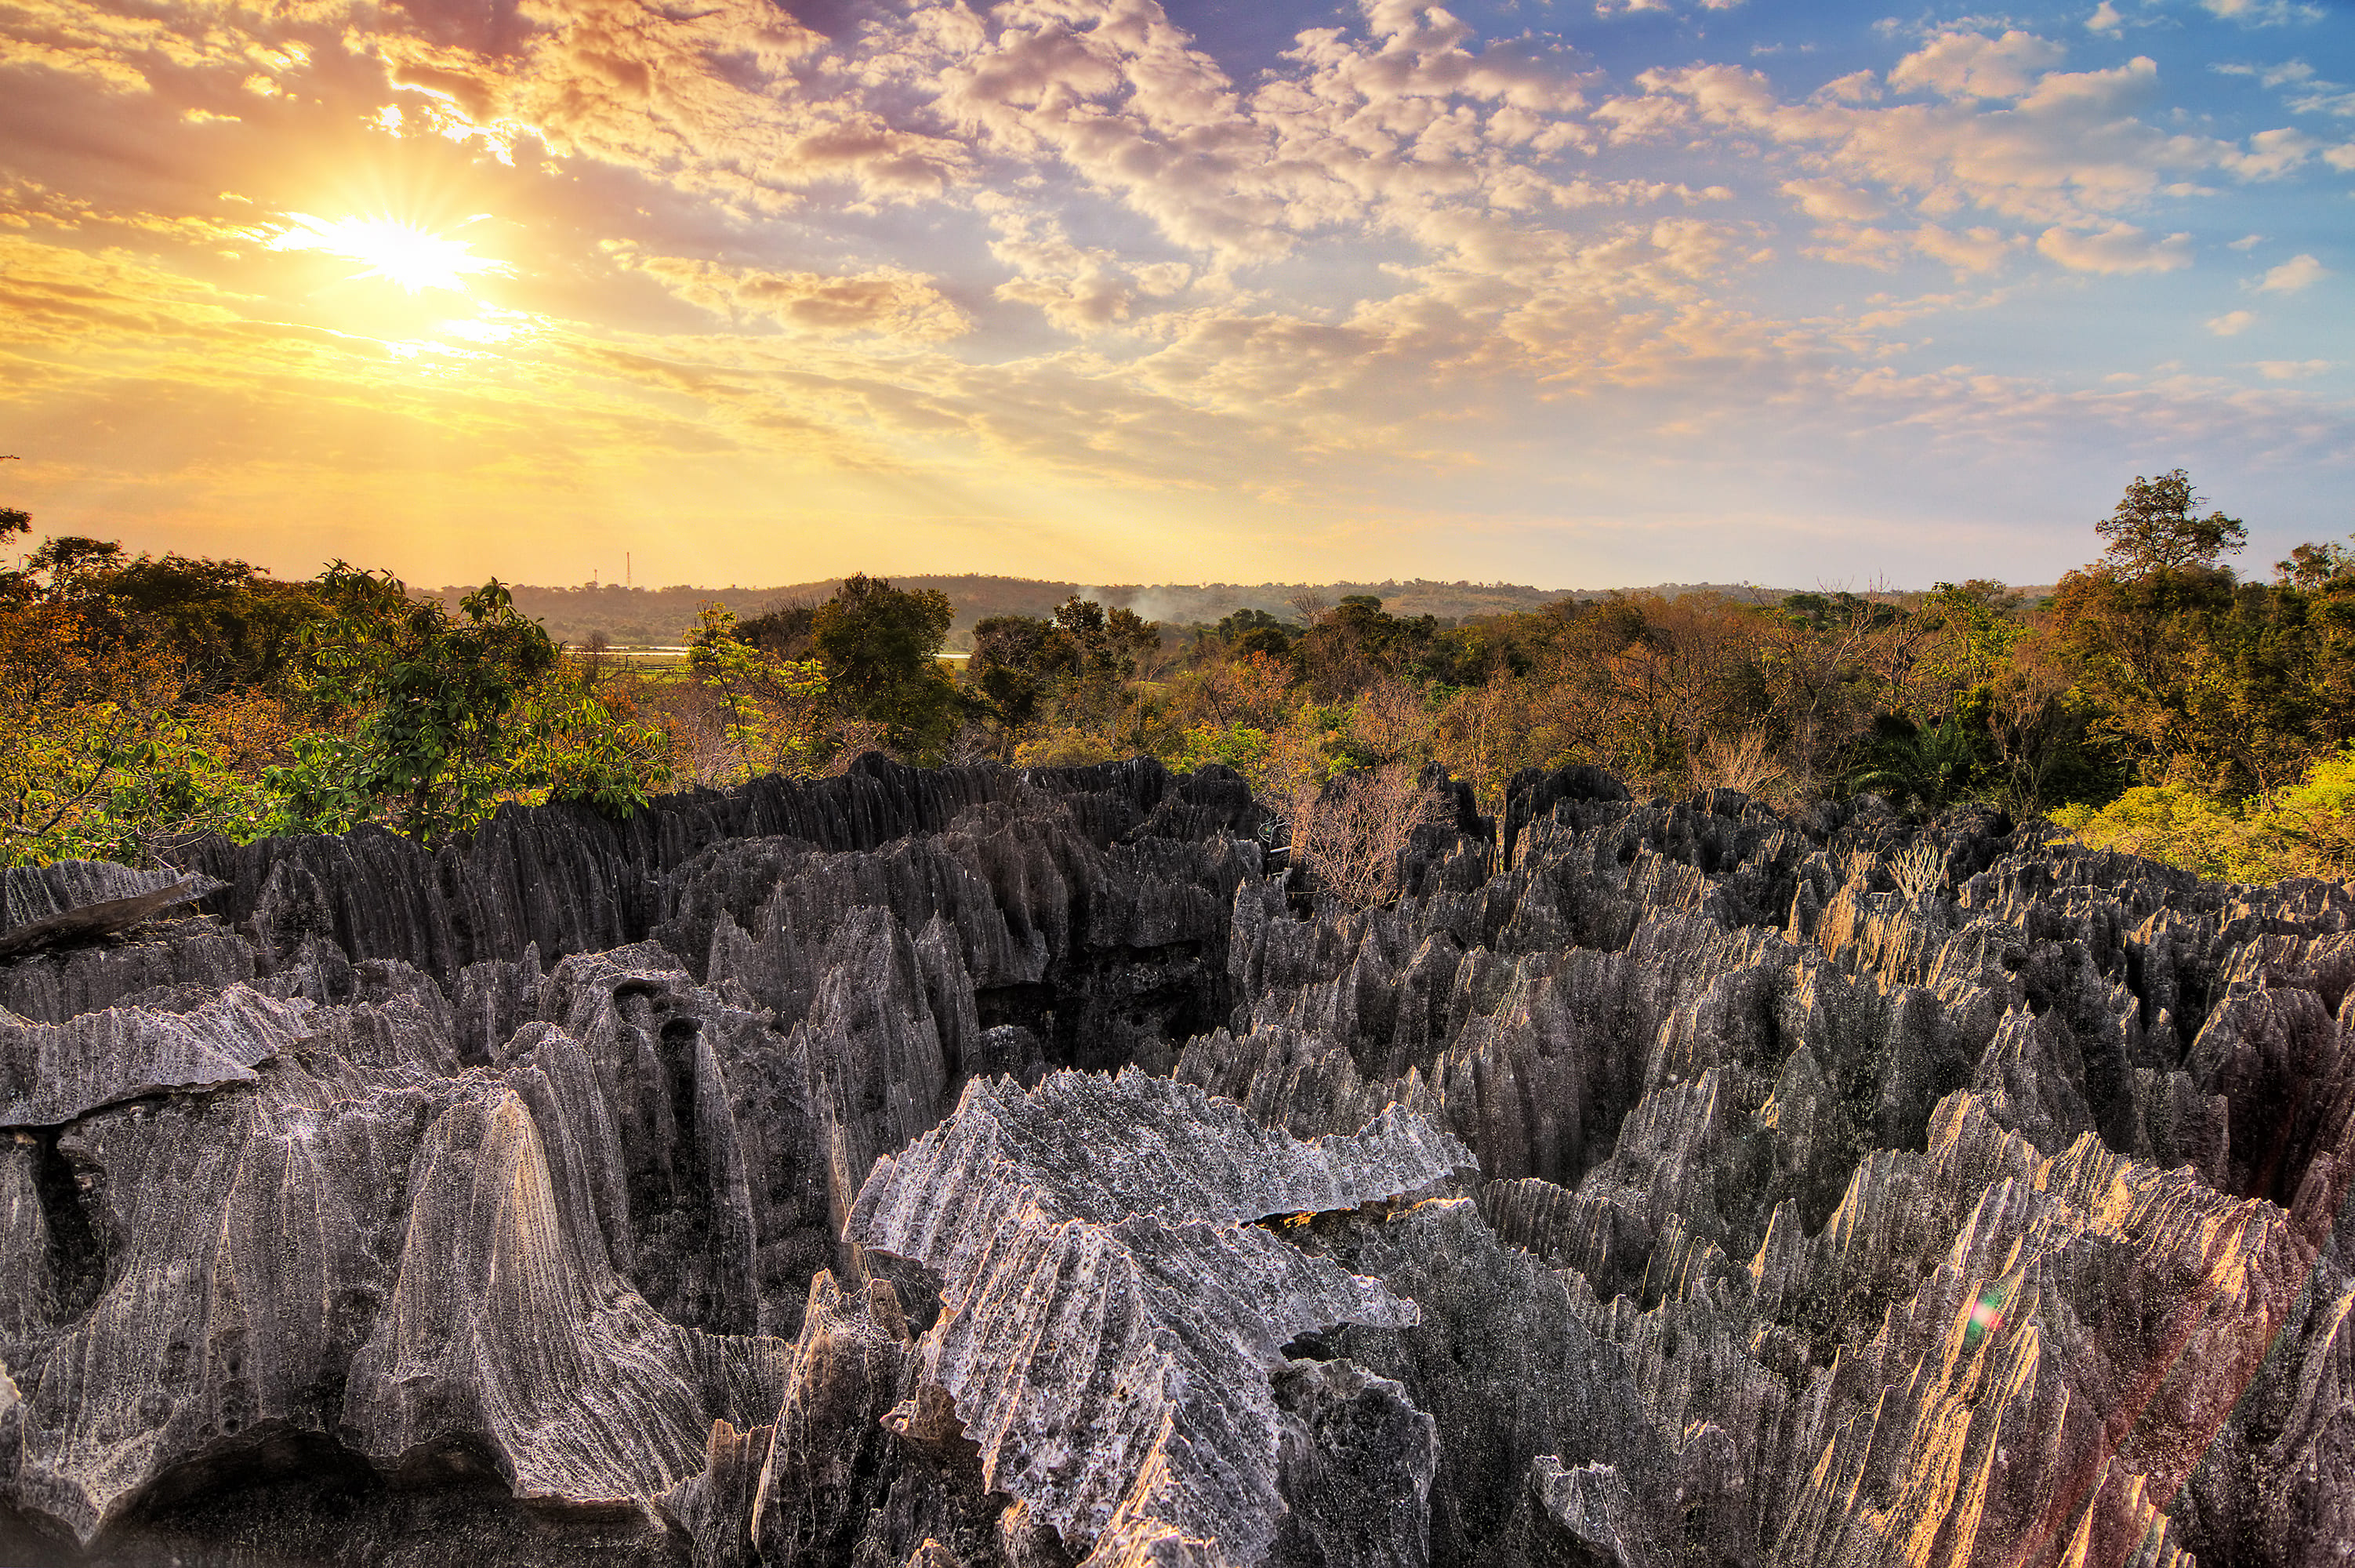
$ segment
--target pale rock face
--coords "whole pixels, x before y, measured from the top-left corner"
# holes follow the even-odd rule
[[[77,917],[179,886],[178,876],[84,864],[7,874],[0,929],[53,923],[0,965],[0,1562],[1033,1568],[1450,1568],[2344,1564],[2355,1528],[2355,895],[2336,883],[2229,888],[2130,859],[2061,848],[1983,811],[1913,827],[1870,801],[1792,821],[1729,792],[1644,804],[1593,769],[1515,780],[1501,825],[1473,814],[1417,835],[1396,906],[1344,914],[1264,874],[1263,814],[1231,773],[1175,780],[1153,764],[921,772],[869,760],[845,779],[674,796],[620,824],[570,807],[516,812],[434,854],[383,833],[196,848],[200,908]],[[1901,889],[1891,861],[1926,845],[1936,884]]]

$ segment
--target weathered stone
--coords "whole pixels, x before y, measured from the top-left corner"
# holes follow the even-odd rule
[[[1731,791],[1643,803],[1593,770],[1518,778],[1494,823],[1450,780],[1451,820],[1417,831],[1393,907],[1345,913],[1263,874],[1265,815],[1224,769],[913,770],[867,758],[844,779],[685,793],[618,823],[577,807],[517,809],[433,853],[382,832],[195,848],[208,909],[0,961],[0,1560],[42,1563],[596,1563],[946,1568],[1393,1564],[1690,1568],[1991,1563],[2341,1564],[2355,1531],[2355,891],[2312,880],[2243,888],[2063,844],[1985,810],[1913,825],[1869,797],[1784,817]],[[7,875],[5,925],[154,893],[176,876],[82,864]]]

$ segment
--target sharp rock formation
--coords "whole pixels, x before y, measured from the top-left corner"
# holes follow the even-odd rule
[[[1800,1568],[2348,1563],[2355,1545],[2355,895],[2338,883],[2222,886],[1975,811],[1909,825],[1870,799],[1785,817],[1729,791],[1645,803],[1591,768],[1519,777],[1494,822],[1454,785],[1455,820],[1417,834],[1392,907],[1349,912],[1268,869],[1272,821],[1223,769],[909,770],[870,759],[842,779],[668,797],[623,824],[570,808],[520,809],[433,853],[385,833],[197,846],[176,872],[76,864],[6,873],[0,1000],[0,1562],[70,1564],[581,1563],[870,1568],[1434,1565]]]

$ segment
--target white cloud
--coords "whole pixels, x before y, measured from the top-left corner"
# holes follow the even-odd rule
[[[1818,101],[1859,103],[1878,101],[1883,94],[1877,74],[1868,69],[1842,75],[1827,83],[1814,95]]]
[[[2016,98],[2028,92],[2040,73],[2061,61],[2066,50],[2050,40],[2014,28],[1993,39],[1977,33],[1951,32],[1940,36],[1925,48],[1904,58],[1889,74],[1891,86],[1904,90],[1925,90],[1955,99]]]
[[[2089,235],[2056,226],[2045,230],[2039,238],[2036,249],[2068,270],[2105,274],[2172,271],[2190,264],[2191,235],[2180,232],[2160,239],[2148,236],[2139,229],[2120,220]]]
[[[644,254],[629,247],[612,251],[616,265],[648,275],[680,299],[730,320],[762,316],[798,335],[830,337],[858,336],[931,342],[962,336],[971,325],[962,311],[942,295],[932,278],[893,268],[840,274],[735,267],[697,259]]]
[[[2103,0],[2084,24],[2088,30],[2097,33],[2115,34],[2122,31],[2123,18],[2112,0]]]
[[[1994,272],[2024,240],[1985,226],[1956,232],[1928,222],[1910,230],[1831,221],[1817,231],[1817,243],[1806,253],[1821,260],[1887,271],[1912,256],[1924,257],[1952,268],[1957,276]]]
[[[2030,82],[2020,80],[2029,52],[2014,48],[2001,66],[1955,53],[1915,67],[1910,80],[1967,91],[1985,68],[1985,89],[2026,87],[2016,103],[2000,107],[1970,97],[1880,107],[1827,102],[1781,103],[1764,75],[1743,68],[1716,64],[1646,72],[1636,80],[1642,94],[1611,99],[1593,112],[1613,142],[1689,140],[1700,127],[1811,149],[1816,174],[1912,200],[1923,214],[1941,221],[1972,205],[1998,217],[2068,228],[2094,228],[2144,207],[2160,194],[2193,194],[2178,176],[2232,165],[2258,174],[2296,154],[2281,138],[2252,147],[2152,123],[2141,112],[2158,93],[2158,66],[2145,56],[2115,68],[2086,72],[2049,71]]]
[[[2281,380],[2299,379],[2321,374],[2332,368],[2331,361],[2320,359],[2309,359],[2300,361],[2280,360],[2263,360],[2255,362],[2260,372],[2269,379]]]
[[[1807,217],[1824,219],[1859,220],[1879,217],[1884,209],[1883,204],[1869,195],[1837,181],[1823,179],[1786,180],[1780,188],[1797,201]]]
[[[2297,112],[2326,113],[2342,117],[2355,116],[2355,91],[2347,91],[2336,83],[2318,80],[2305,85],[2286,98],[2287,106]]]
[[[2294,170],[2319,147],[2319,144],[2295,128],[2281,128],[2258,133],[2249,137],[2249,152],[2227,152],[2220,159],[2222,165],[2243,180],[2271,179]]]
[[[2022,238],[1984,226],[1959,232],[1950,231],[1934,224],[1924,224],[1912,236],[1914,250],[1954,269],[1957,274],[1987,272],[1996,269],[2012,251],[2024,244]]]
[[[2229,243],[2228,249],[2244,252],[2252,251],[2258,245],[2264,242],[2264,236],[2253,233]]]
[[[2201,0],[2202,7],[2214,16],[2248,26],[2274,26],[2322,20],[2326,14],[2321,6],[2297,0]]]
[[[2208,331],[2218,336],[2229,336],[2236,335],[2254,324],[2256,319],[2253,313],[2246,310],[2235,310],[2222,315],[2208,320],[2205,325]]]
[[[2328,274],[2328,271],[2311,254],[2302,253],[2268,271],[2255,286],[2259,292],[2294,293],[2303,290]]]

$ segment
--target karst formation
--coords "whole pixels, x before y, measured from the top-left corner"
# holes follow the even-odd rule
[[[517,809],[438,852],[386,833],[198,845],[162,873],[82,863],[5,873],[0,997],[0,1563],[1231,1568],[2310,1565],[2355,1562],[2355,895],[2333,882],[2232,886],[2069,845],[1983,810],[1909,824],[1870,798],[1788,817],[1727,790],[1646,804],[1588,768],[1517,779],[1500,822],[1444,780],[1455,819],[1417,832],[1394,906],[1345,911],[1282,865],[1282,827],[1224,769],[906,770],[870,757],[844,778],[672,796],[621,823],[574,807]]]

